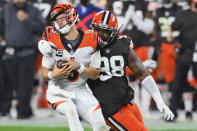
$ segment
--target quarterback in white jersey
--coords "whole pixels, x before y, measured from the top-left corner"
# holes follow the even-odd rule
[[[86,121],[91,125],[94,131],[104,131],[106,127],[104,119],[98,102],[94,96],[87,91],[85,85],[87,78],[93,79],[97,79],[99,75],[100,61],[100,53],[96,51],[98,42],[95,32],[77,30],[75,24],[78,20],[78,16],[76,11],[71,5],[67,4],[57,5],[52,9],[51,14],[51,20],[54,27],[46,27],[46,28],[43,34],[43,39],[38,44],[39,49],[42,53],[42,50],[48,51],[49,53],[44,54],[42,61],[42,75],[44,79],[49,81],[48,88],[46,96],[49,103],[54,110],[66,116],[68,121],[69,126],[71,131],[82,131],[84,130],[79,120],[79,116]],[[61,59],[67,63],[60,64],[56,61],[60,60]],[[47,46],[51,46],[48,49]]]

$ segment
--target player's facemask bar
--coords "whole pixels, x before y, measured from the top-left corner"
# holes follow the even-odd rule
[[[112,42],[116,36],[117,36],[118,32],[119,31],[115,30],[109,28],[103,27],[93,24],[92,23],[91,27],[94,31],[98,32],[99,37],[101,38],[101,43],[102,41],[103,46],[109,45],[111,42],[112,44]],[[109,34],[107,36],[103,35],[105,34]]]

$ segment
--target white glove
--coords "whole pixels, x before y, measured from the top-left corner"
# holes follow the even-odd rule
[[[159,111],[163,113],[164,119],[171,120],[174,118],[174,114],[172,112],[168,107],[163,100],[156,84],[153,78],[152,79],[152,75],[151,77],[150,75],[146,77],[141,83],[144,88],[150,93],[154,100],[156,104]]]
[[[167,105],[166,105],[161,97],[160,93],[158,94],[159,93],[155,93],[153,96],[154,99],[156,103],[158,109],[162,114],[164,118],[164,119],[168,120],[172,120],[174,117],[174,115]]]
[[[150,71],[152,72],[157,66],[157,62],[156,61],[149,59],[151,60],[147,60],[143,62],[143,64],[145,67],[146,68]]]
[[[38,48],[41,53],[45,56],[51,56],[53,52],[54,51],[52,50],[57,48],[56,45],[51,42],[44,40],[40,40],[38,43]]]

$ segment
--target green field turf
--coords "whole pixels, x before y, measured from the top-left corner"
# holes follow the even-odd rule
[[[0,126],[0,131],[69,131],[69,128],[67,127],[39,127],[23,126]],[[156,129],[158,130],[148,130],[151,131],[197,131],[197,130],[176,130],[174,129],[170,130],[172,129],[164,130],[160,130]],[[91,131],[93,130],[89,128],[85,128],[85,131]]]

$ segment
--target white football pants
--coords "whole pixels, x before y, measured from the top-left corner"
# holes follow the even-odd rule
[[[94,131],[105,131],[106,127],[106,126],[101,110],[101,108],[97,108],[99,104],[95,97],[90,93],[89,93],[85,87],[83,88],[77,88],[73,91],[70,91],[73,93],[74,91],[74,98],[72,98],[66,97],[61,94],[57,94],[49,90],[47,90],[47,94],[46,95],[47,99],[52,105],[58,113],[62,114],[67,117],[68,122],[70,130],[73,131],[84,131],[79,119],[79,116],[84,120],[86,121],[92,126],[93,130]]]

